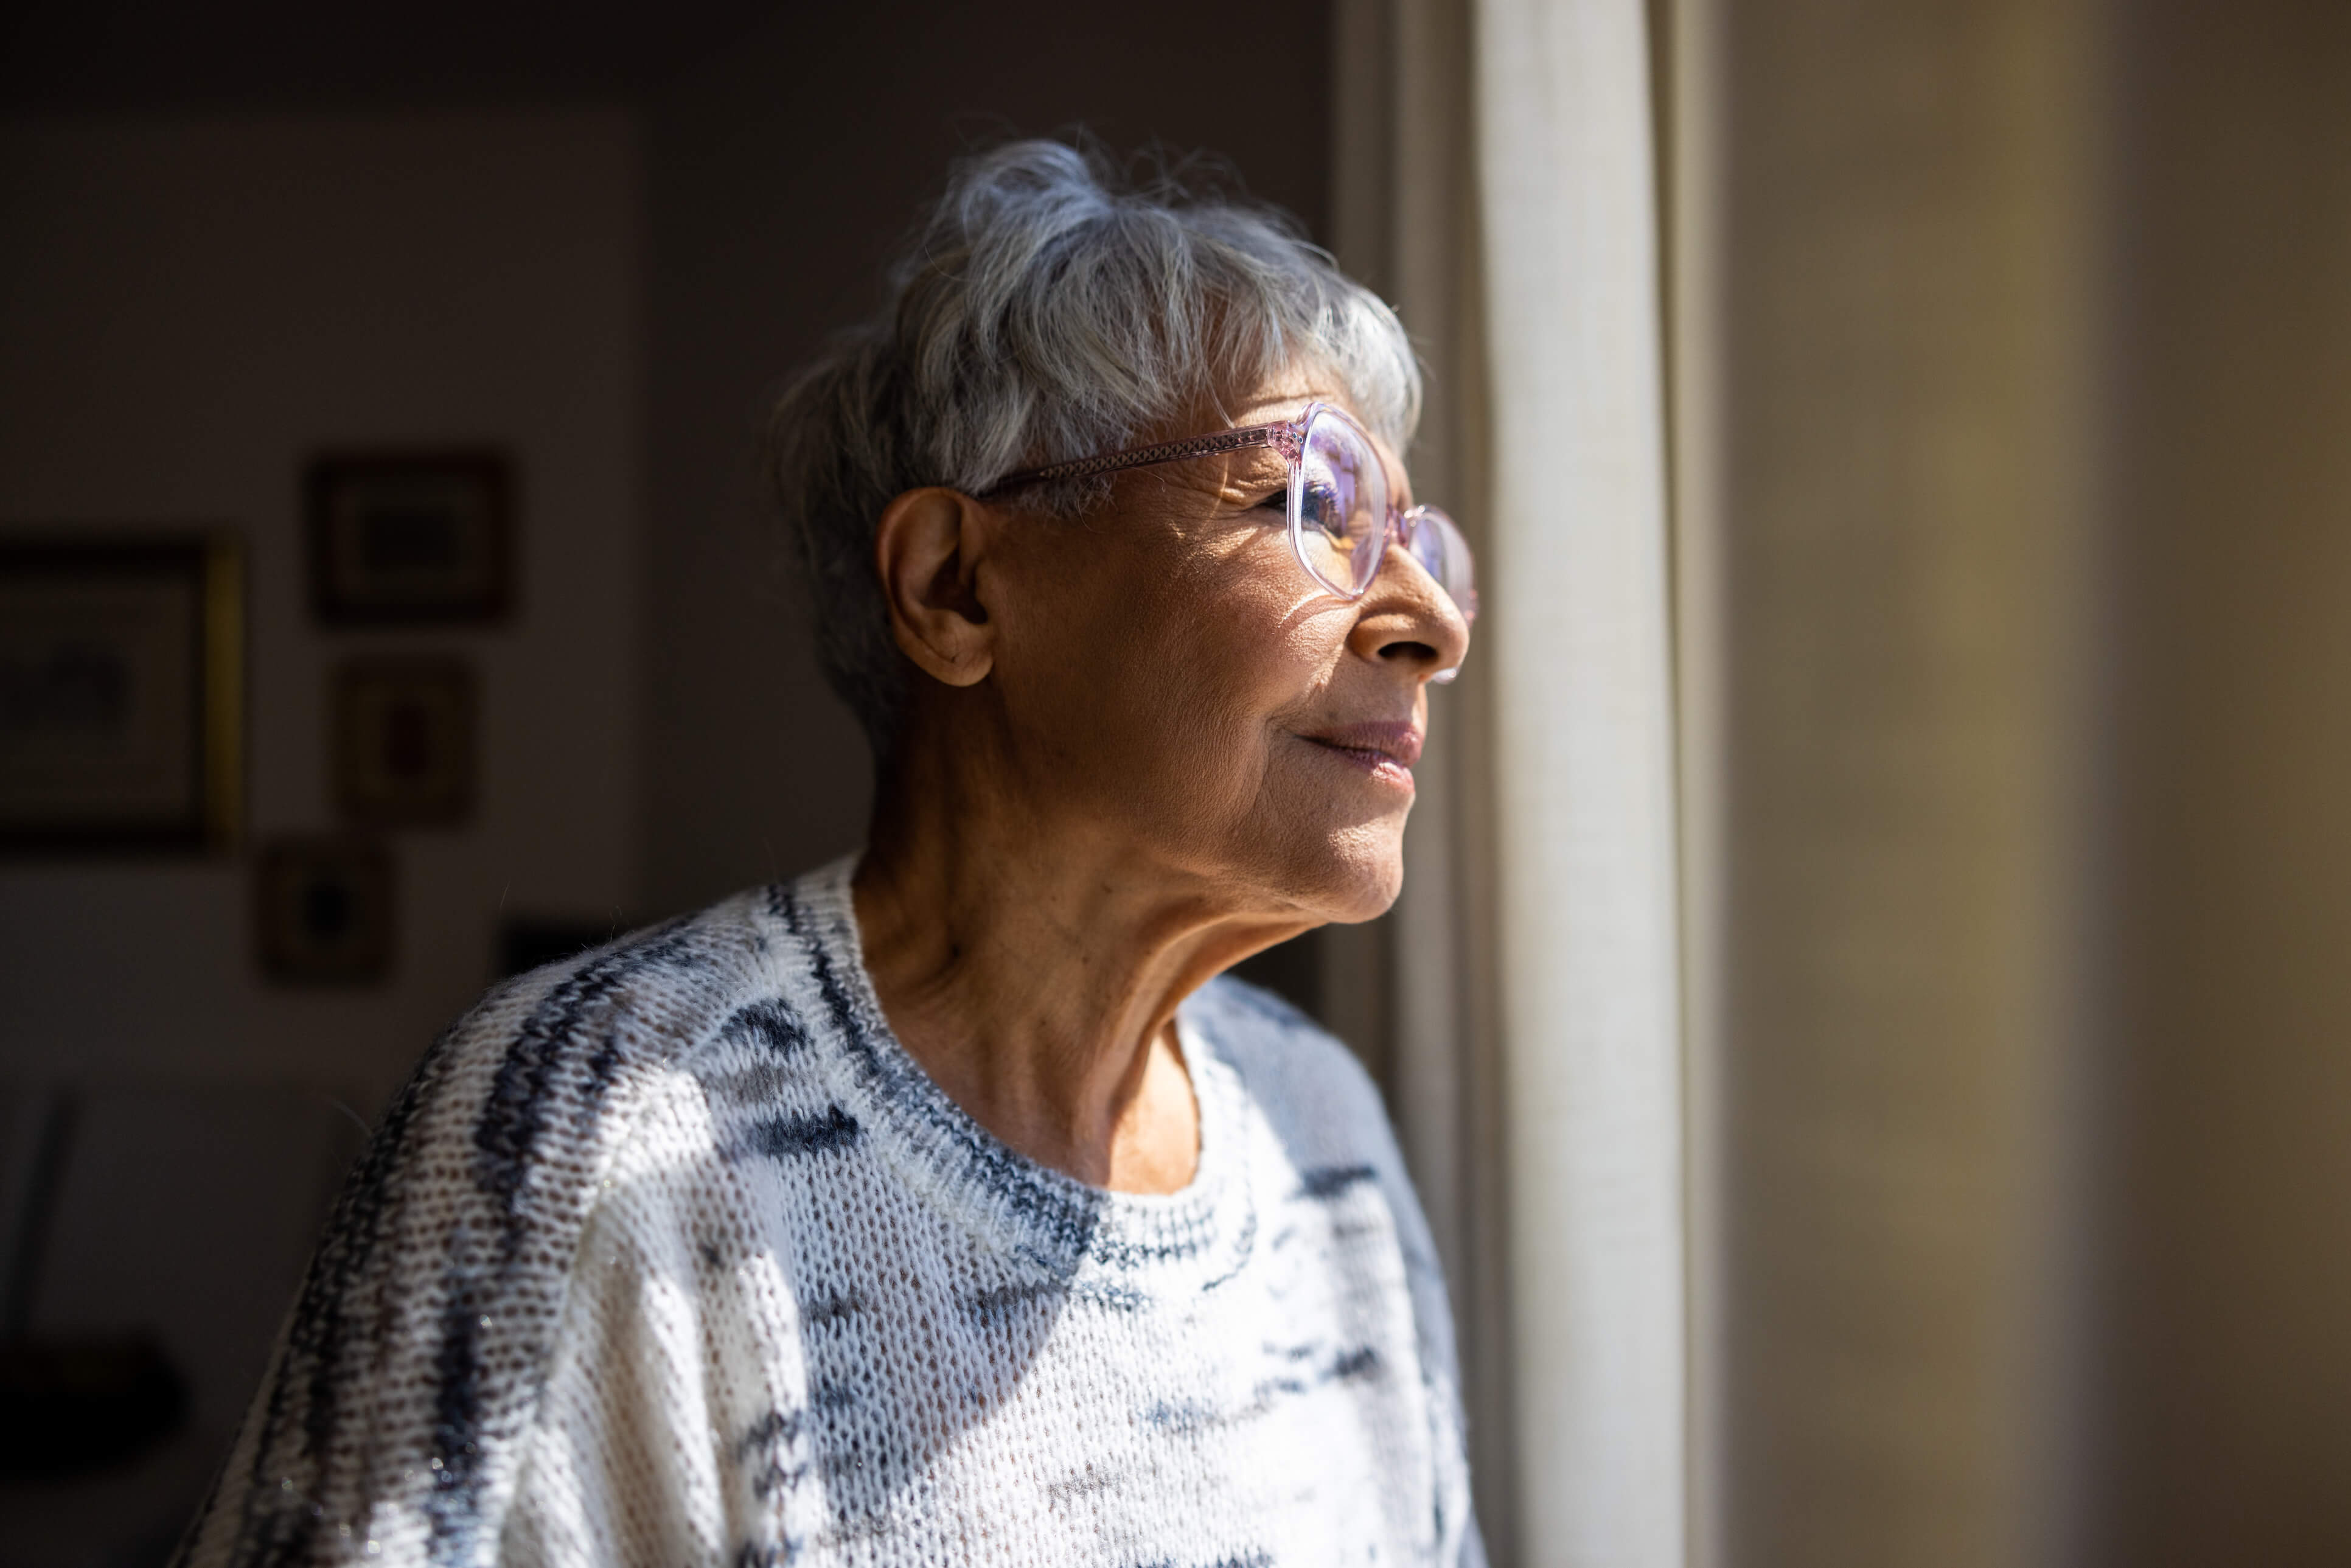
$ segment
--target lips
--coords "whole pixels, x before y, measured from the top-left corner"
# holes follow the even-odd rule
[[[1418,724],[1408,721],[1364,721],[1333,727],[1304,737],[1311,742],[1351,756],[1369,765],[1386,763],[1406,771],[1420,758],[1425,737]]]

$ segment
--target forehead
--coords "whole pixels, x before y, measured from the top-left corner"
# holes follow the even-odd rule
[[[1245,385],[1227,387],[1214,410],[1206,410],[1209,423],[1201,428],[1214,428],[1217,422],[1244,426],[1292,419],[1311,401],[1353,411],[1353,400],[1342,379],[1311,363],[1294,363]]]

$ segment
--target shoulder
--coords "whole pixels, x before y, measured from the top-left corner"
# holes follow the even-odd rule
[[[623,935],[604,945],[499,982],[469,1011],[452,1032],[495,1041],[507,1036],[569,1036],[598,1019],[624,1024],[640,1050],[674,1056],[728,1002],[760,987],[766,975],[789,959],[799,940],[786,916],[793,889],[774,887],[744,891],[706,908]]]
[[[1449,1491],[1465,1519],[1468,1506],[1458,1367],[1444,1270],[1378,1092],[1349,1048],[1288,1002],[1238,980],[1221,978],[1195,994],[1186,1014],[1243,1082],[1250,1101],[1282,1145],[1287,1164],[1278,1173],[1285,1202],[1337,1208],[1367,1203],[1383,1204],[1391,1220],[1403,1291],[1409,1299],[1420,1372],[1431,1394],[1430,1414]]]
[[[1424,1331],[1449,1346],[1440,1268],[1407,1170],[1378,1089],[1351,1050],[1293,1005],[1260,988],[1227,977],[1206,986],[1187,1005],[1185,1019],[1202,1033],[1242,1083],[1252,1108],[1280,1144],[1286,1165],[1278,1177],[1293,1197],[1328,1202],[1368,1186],[1378,1188],[1391,1212]]]
[[[1327,1164],[1343,1158],[1374,1158],[1385,1165],[1393,1154],[1393,1138],[1379,1092],[1352,1050],[1291,1003],[1260,988],[1228,976],[1213,980],[1186,1002],[1183,1017],[1202,1033],[1238,1076],[1261,1113],[1265,1115],[1302,1166]]]
[[[595,1124],[624,1113],[649,1076],[685,1063],[695,1051],[725,1031],[763,1027],[757,1005],[771,988],[768,975],[789,960],[791,939],[771,915],[772,894],[751,891],[695,914],[665,922],[498,984],[450,1029],[422,1064],[410,1092],[435,1104],[467,1103],[475,1141],[486,1146],[592,1134]]]
[[[438,1040],[382,1118],[347,1181],[214,1502],[198,1522],[199,1562],[308,1557],[321,1520],[383,1516],[380,1532],[422,1532],[461,1559],[486,1550],[515,1481],[518,1443],[554,1348],[580,1238],[648,1106],[684,1083],[678,1071],[716,1041],[767,1038],[798,1024],[772,1006],[781,974],[807,961],[789,889],[754,891],[498,985]]]

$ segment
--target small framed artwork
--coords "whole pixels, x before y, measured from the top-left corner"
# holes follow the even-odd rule
[[[236,836],[243,779],[242,560],[237,541],[224,531],[0,536],[0,852],[36,855],[95,852],[186,852],[225,846]]]
[[[263,970],[274,979],[291,984],[354,985],[380,981],[390,973],[394,950],[395,890],[392,859],[384,846],[366,840],[343,838],[291,838],[267,843],[258,858],[256,873],[256,945]]]
[[[507,457],[495,448],[443,452],[328,455],[312,461],[304,482],[313,612],[328,626],[444,625],[496,622],[507,613],[512,599],[512,483]]]
[[[473,669],[460,659],[420,658],[356,658],[344,662],[331,676],[331,771],[339,807],[349,821],[368,827],[454,826],[470,815],[475,795],[477,685]]]

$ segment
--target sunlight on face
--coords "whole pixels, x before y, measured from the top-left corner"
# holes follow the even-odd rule
[[[1195,878],[1220,903],[1322,920],[1359,921],[1384,911],[1402,886],[1402,831],[1415,793],[1411,769],[1426,727],[1427,678],[1460,660],[1468,631],[1448,599],[1395,549],[1366,595],[1351,602],[1326,591],[1301,568],[1287,530],[1287,466],[1276,452],[1257,449],[1126,473],[1102,510],[1078,523],[1037,522],[1008,537],[1004,568],[1020,591],[1002,597],[996,675],[1025,755],[1047,776],[1023,781],[1134,842],[1137,855]],[[1311,398],[1339,403],[1333,390],[1296,376],[1259,387],[1229,409],[1172,435],[1292,419]]]

